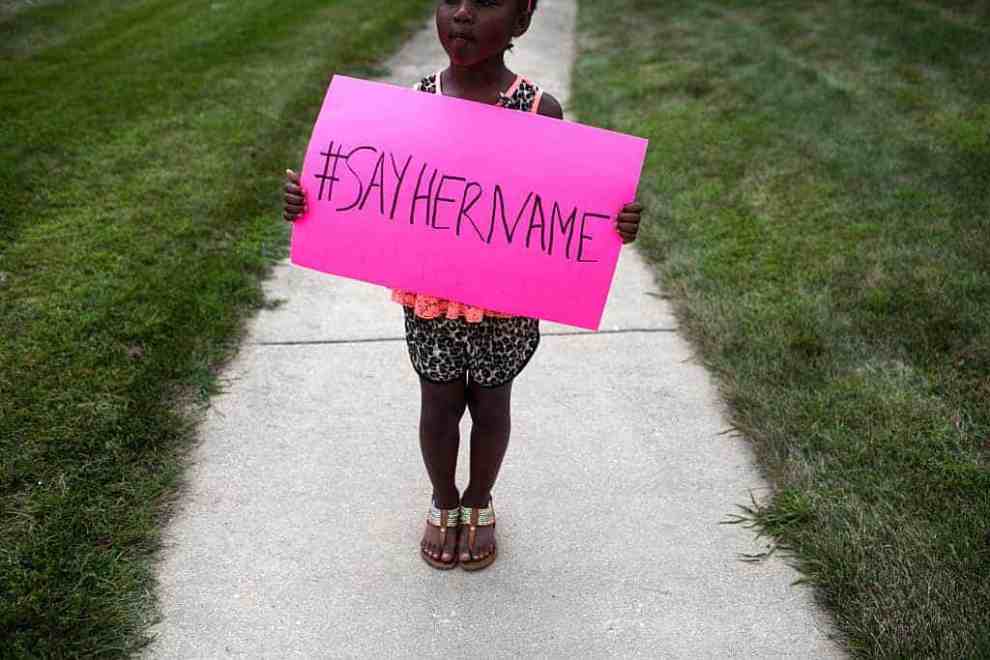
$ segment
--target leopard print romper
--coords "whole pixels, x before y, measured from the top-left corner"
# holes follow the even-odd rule
[[[463,317],[451,318],[441,314],[429,319],[417,314],[413,306],[404,305],[406,340],[412,365],[422,379],[435,383],[446,383],[469,380],[483,387],[498,387],[508,383],[518,376],[534,355],[540,342],[539,322],[536,318],[485,314],[478,322],[472,322]],[[541,89],[520,75],[506,93],[500,95],[498,105],[509,109],[535,113],[542,95]],[[441,94],[440,73],[436,73],[422,79],[416,86],[421,92]]]

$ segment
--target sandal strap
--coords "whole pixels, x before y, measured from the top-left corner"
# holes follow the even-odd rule
[[[490,497],[488,506],[481,508],[460,506],[460,521],[461,525],[480,526],[494,525],[495,521],[495,516],[492,499]],[[473,516],[476,517],[476,522],[471,521]]]
[[[431,503],[430,509],[427,515],[427,522],[435,527],[448,528],[458,526],[460,519],[458,512],[459,507],[448,509],[441,509],[435,506],[435,503]]]

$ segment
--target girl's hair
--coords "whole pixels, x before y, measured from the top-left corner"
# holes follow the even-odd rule
[[[538,0],[519,0],[519,4],[523,11],[528,11],[532,14],[537,10]],[[513,49],[514,45],[511,41],[505,50],[510,51]]]

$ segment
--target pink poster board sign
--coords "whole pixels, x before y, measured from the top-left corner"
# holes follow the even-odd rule
[[[292,225],[291,262],[296,265],[375,284],[427,294],[515,315],[528,316],[590,329],[598,329],[622,243],[615,229],[615,218],[624,204],[634,201],[648,143],[643,139],[536,115],[337,75],[333,78],[308,147],[301,174],[309,211]]]

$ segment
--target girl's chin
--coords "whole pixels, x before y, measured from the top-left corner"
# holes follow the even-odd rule
[[[459,66],[468,67],[475,65],[482,61],[481,59],[464,55],[459,53],[449,53],[449,59],[451,63]]]
[[[486,59],[485,54],[478,51],[474,42],[467,42],[459,40],[455,40],[450,43],[443,44],[451,62],[460,66],[469,66],[480,63]]]

